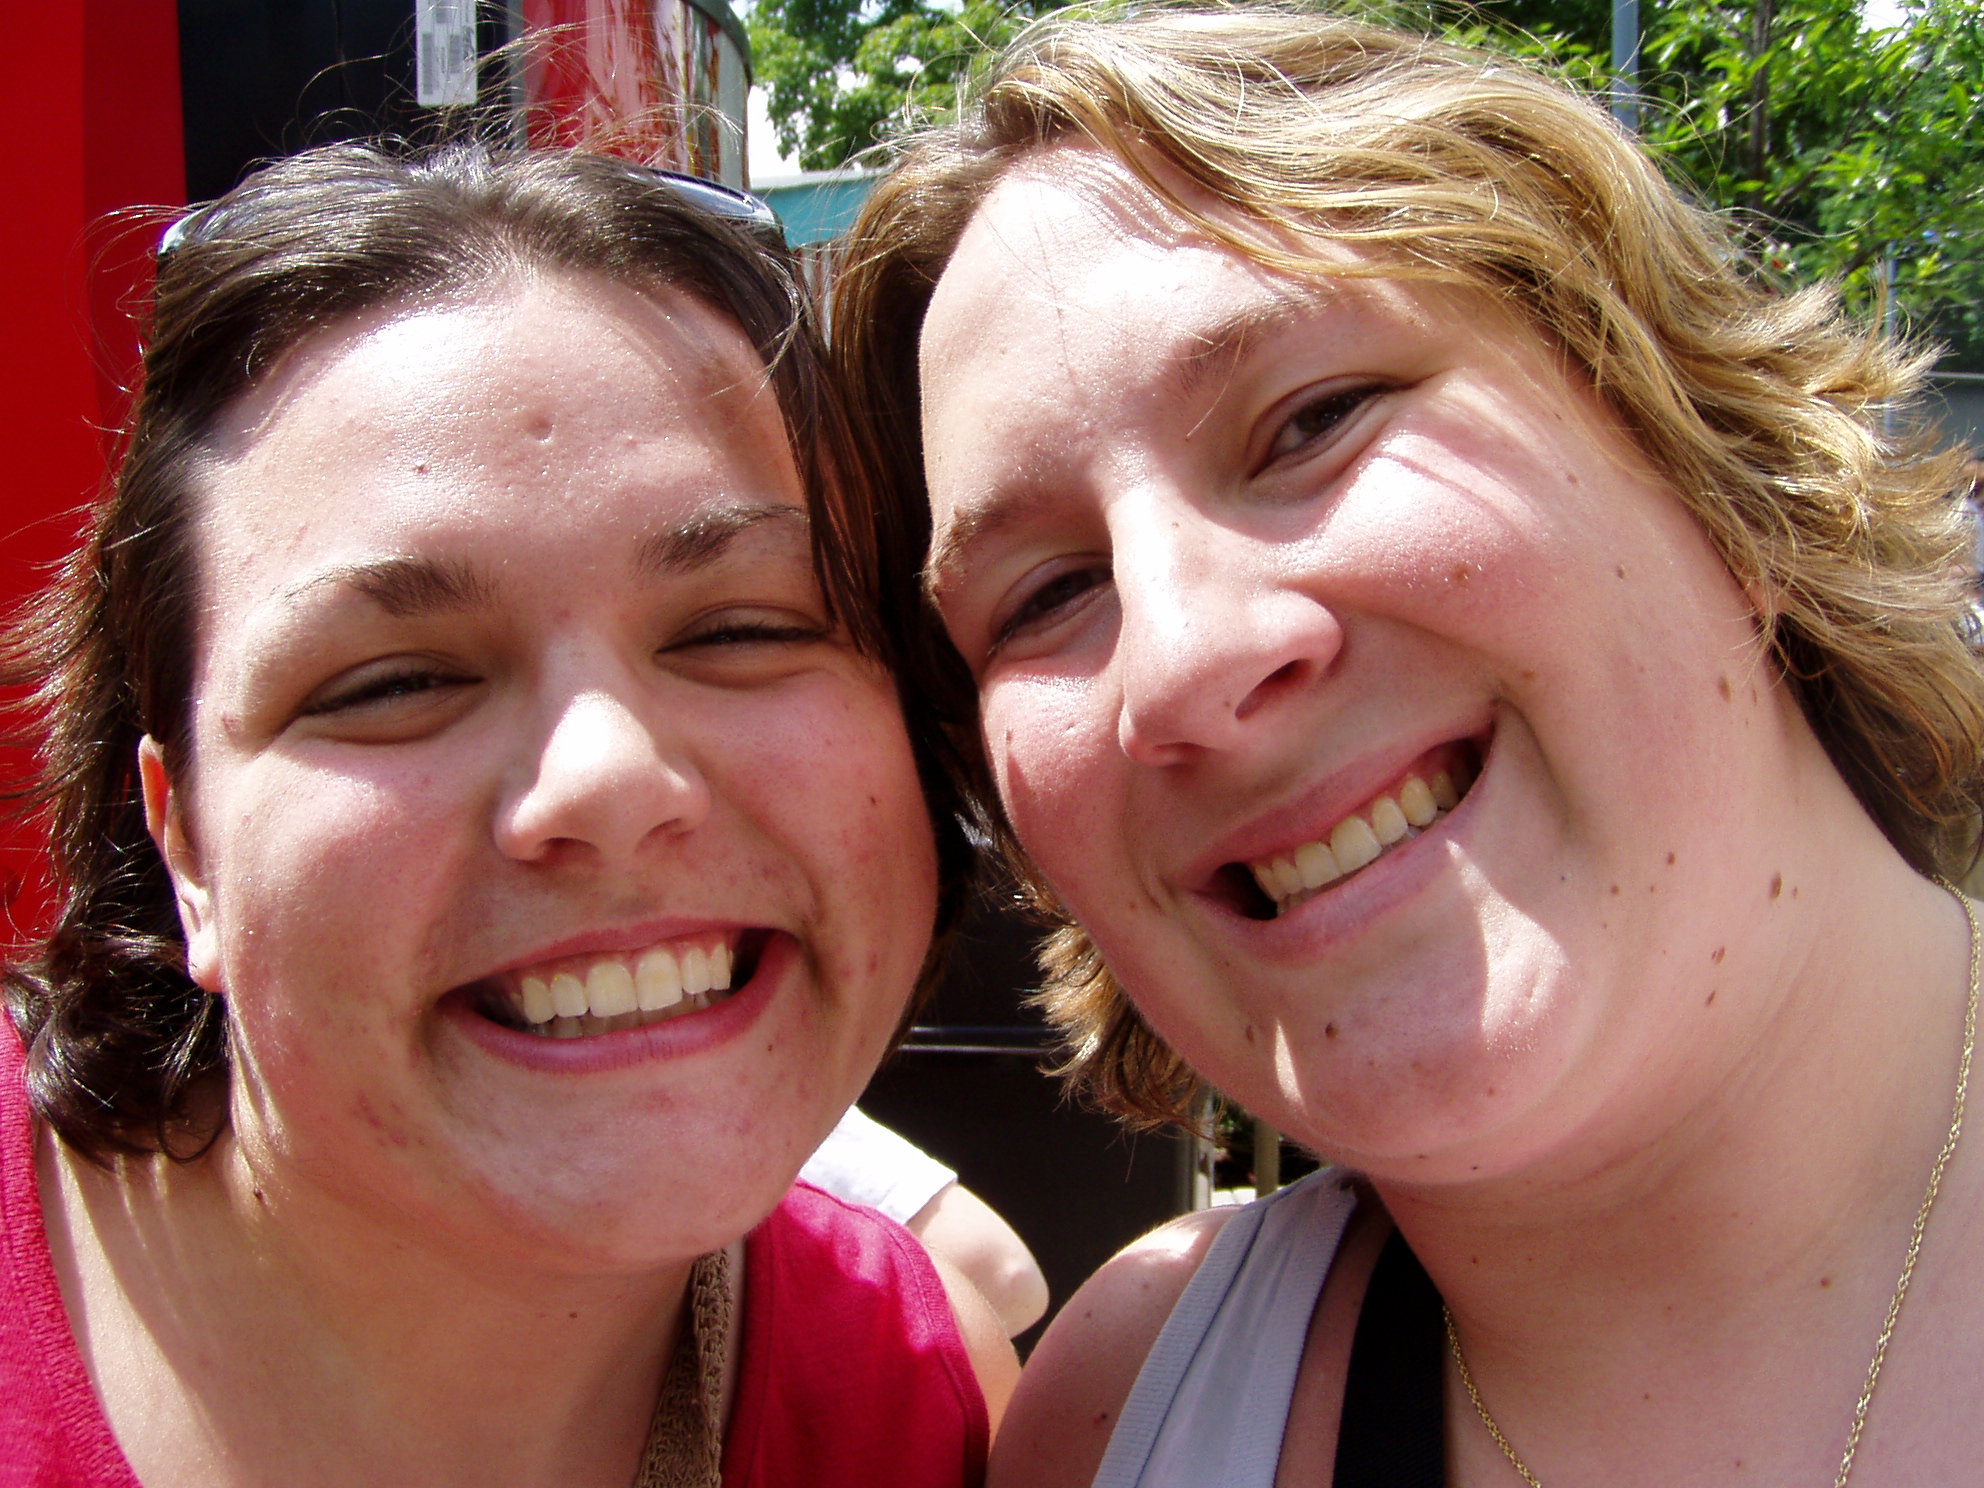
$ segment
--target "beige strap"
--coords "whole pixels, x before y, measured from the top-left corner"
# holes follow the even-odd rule
[[[691,1271],[686,1322],[663,1378],[649,1435],[633,1488],[721,1488],[722,1425],[721,1412],[725,1362],[732,1321],[732,1300],[727,1253],[717,1251],[698,1259]]]

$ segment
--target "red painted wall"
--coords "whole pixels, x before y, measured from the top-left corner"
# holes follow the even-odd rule
[[[175,0],[62,0],[12,7],[8,18],[9,80],[0,97],[7,223],[0,246],[0,445],[8,453],[0,484],[0,603],[10,608],[42,584],[46,569],[74,541],[77,508],[97,490],[136,368],[137,331],[131,312],[143,305],[158,220],[106,219],[120,208],[184,202],[184,175]],[[39,847],[22,828],[0,828],[0,896],[11,897],[15,923],[33,925],[45,907],[38,883]],[[14,754],[2,761],[15,779],[22,761]]]

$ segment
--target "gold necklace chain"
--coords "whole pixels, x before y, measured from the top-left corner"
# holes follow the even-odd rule
[[[1964,913],[1969,930],[1969,985],[1962,1046],[1951,1121],[1941,1148],[1933,1164],[1925,1193],[1913,1222],[1904,1263],[1894,1289],[1855,1410],[1847,1444],[1834,1481],[1834,1488],[1845,1488],[1851,1472],[1889,1345],[1909,1290],[1929,1218],[1938,1197],[1943,1177],[1960,1139],[1978,1020],[1981,958],[1980,925],[1969,901],[1954,884],[1939,876],[1933,880],[1954,897]],[[1543,1488],[1539,1480],[1527,1466],[1494,1419],[1480,1393],[1465,1358],[1451,1312],[1442,1304],[1442,1313],[1448,1345],[1464,1389],[1487,1432],[1528,1488]]]

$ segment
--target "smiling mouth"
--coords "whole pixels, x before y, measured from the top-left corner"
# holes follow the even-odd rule
[[[1250,919],[1274,919],[1370,866],[1396,847],[1426,831],[1460,803],[1479,774],[1480,745],[1463,740],[1426,755],[1396,781],[1347,814],[1320,838],[1261,859],[1225,865],[1216,877],[1221,896]]]
[[[638,951],[572,958],[490,978],[474,987],[476,1012],[503,1026],[540,1037],[560,1039],[595,1037],[682,1018],[722,1003],[751,980],[769,934],[762,930],[739,930],[675,940]]]

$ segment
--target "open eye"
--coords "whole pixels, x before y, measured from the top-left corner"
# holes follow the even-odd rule
[[[996,623],[991,648],[995,651],[1013,640],[1045,627],[1080,606],[1085,599],[1110,580],[1111,572],[1106,564],[1090,562],[1076,566],[1048,570],[1044,577],[1020,593],[1017,600]]]
[[[1373,383],[1328,389],[1302,398],[1274,432],[1262,461],[1264,468],[1291,456],[1303,455],[1328,444],[1360,410],[1385,391],[1384,387]]]

